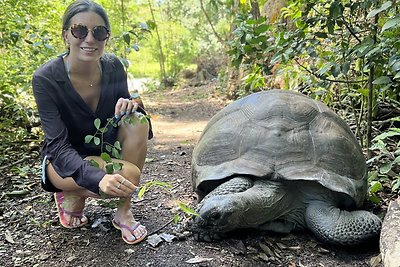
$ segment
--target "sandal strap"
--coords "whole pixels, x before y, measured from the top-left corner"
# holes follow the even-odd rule
[[[75,217],[79,217],[77,218],[82,219],[83,215],[83,210],[81,211],[69,211],[63,208],[62,206],[64,199],[64,193],[62,192],[56,192],[56,194],[57,204],[60,211],[61,212],[68,215]]]
[[[141,224],[139,223],[141,222],[136,222],[133,226],[129,226],[121,223],[119,223],[115,221],[115,222],[118,226],[127,230],[131,232],[135,231]]]

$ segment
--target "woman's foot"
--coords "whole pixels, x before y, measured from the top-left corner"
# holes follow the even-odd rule
[[[84,197],[63,193],[65,192],[58,192],[54,194],[55,200],[59,218],[61,225],[67,228],[77,228],[86,225],[88,222],[87,216],[83,215],[83,210],[85,206],[85,202],[86,198]]]
[[[138,243],[144,239],[147,235],[147,231],[145,226],[142,225],[133,218],[133,213],[129,210],[126,212],[122,212],[118,209],[117,211],[114,218],[112,222],[114,227],[119,230],[121,231],[122,238],[126,243],[130,244],[134,244]]]

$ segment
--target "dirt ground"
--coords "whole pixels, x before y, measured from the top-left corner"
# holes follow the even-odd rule
[[[144,94],[143,99],[148,111],[152,116],[155,138],[149,142],[149,150],[143,177],[143,183],[154,180],[171,183],[172,188],[168,191],[156,186],[146,193],[142,200],[135,198],[133,202],[135,218],[146,226],[151,237],[136,246],[123,243],[119,232],[110,225],[116,202],[89,199],[85,212],[91,222],[86,228],[70,230],[61,227],[58,221],[55,205],[51,194],[43,191],[40,187],[40,165],[37,147],[33,148],[29,155],[18,164],[8,167],[18,169],[18,175],[12,177],[1,174],[0,179],[1,194],[0,199],[0,266],[175,266],[308,266],[313,267],[320,266],[380,266],[378,241],[354,249],[333,247],[321,244],[309,233],[298,233],[283,235],[250,230],[236,233],[221,241],[209,243],[197,242],[185,227],[184,214],[177,209],[177,200],[194,207],[196,203],[196,197],[192,190],[190,171],[192,150],[202,130],[210,118],[227,103],[223,100],[210,95],[210,85],[178,90]],[[175,224],[172,219],[177,215],[184,219],[179,223]],[[160,242],[156,246],[149,241],[158,240]],[[19,148],[13,147],[7,153]]]

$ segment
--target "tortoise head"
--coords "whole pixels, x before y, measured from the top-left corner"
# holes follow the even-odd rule
[[[237,228],[241,223],[241,216],[243,209],[243,205],[237,200],[230,195],[217,195],[211,197],[205,198],[199,205],[196,212],[200,215],[193,220],[191,227],[193,232],[206,231],[208,232],[221,233],[227,232]]]

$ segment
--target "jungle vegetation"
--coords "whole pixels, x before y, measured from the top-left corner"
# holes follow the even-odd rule
[[[146,77],[160,81],[154,90],[176,85],[183,70],[198,71],[198,62],[212,62],[217,58],[224,62],[217,75],[220,93],[232,98],[237,98],[263,89],[276,88],[299,91],[324,102],[349,121],[365,151],[370,169],[370,200],[379,201],[376,192],[384,189],[396,191],[400,188],[400,102],[400,24],[399,5],[398,1],[366,0],[343,1],[335,0],[173,0],[98,0],[108,12],[112,27],[112,38],[107,47],[108,52],[116,54],[123,61],[130,76],[137,78]],[[71,0],[54,1],[42,0],[0,0],[0,142],[2,148],[12,143],[30,146],[37,144],[42,136],[32,94],[31,81],[32,74],[41,64],[63,52],[65,48],[61,36],[61,15]],[[7,155],[0,155],[0,162],[6,162]]]

